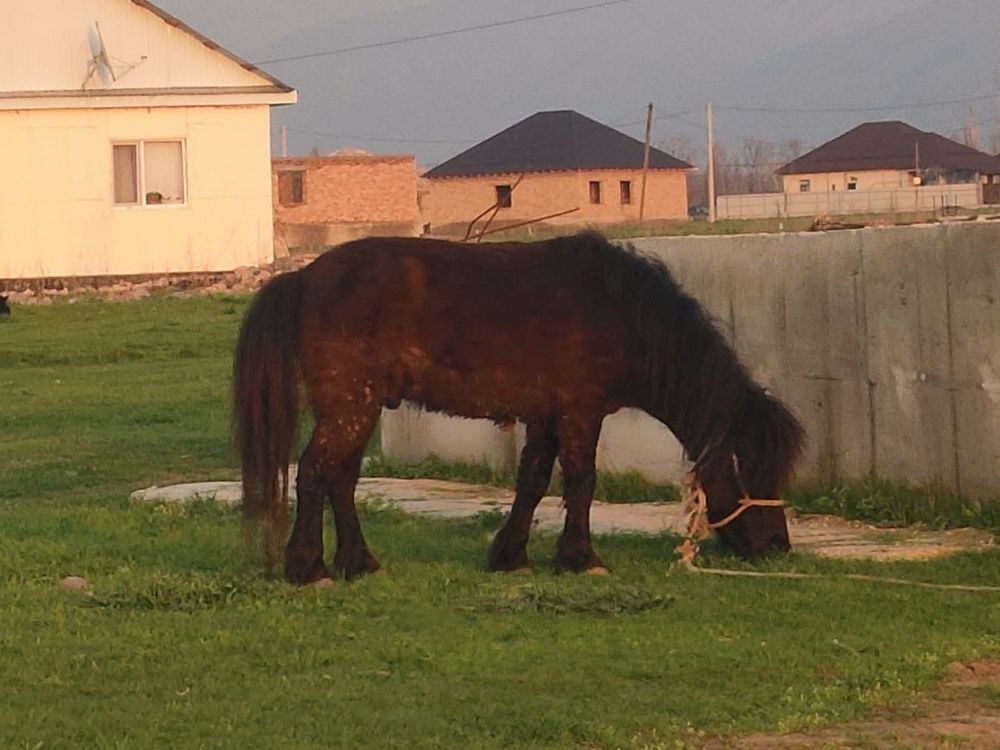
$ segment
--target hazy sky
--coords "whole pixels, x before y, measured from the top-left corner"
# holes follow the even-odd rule
[[[654,142],[691,150],[682,158],[702,159],[705,102],[714,101],[718,139],[735,149],[747,136],[779,143],[795,137],[810,148],[865,120],[902,119],[917,127],[955,136],[971,121],[984,148],[997,128],[997,72],[1000,67],[1000,2],[987,0],[630,0],[585,11],[504,26],[508,20],[597,4],[598,0],[253,0],[153,0],[191,26],[299,90],[299,105],[274,109],[274,130],[287,125],[291,153],[354,147],[382,153],[415,153],[423,166],[431,166],[539,110],[571,108],[641,138],[645,103],[655,103]],[[284,62],[270,60],[437,33],[480,24],[500,24],[492,28],[402,44]]]

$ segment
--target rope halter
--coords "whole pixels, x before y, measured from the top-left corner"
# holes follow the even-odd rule
[[[684,479],[685,490],[682,502],[682,512],[685,517],[686,538],[675,550],[680,556],[683,563],[690,566],[697,554],[699,541],[710,536],[712,532],[729,524],[750,508],[755,507],[782,507],[786,504],[780,499],[759,499],[750,497],[742,480],[737,457],[733,453],[732,458],[736,478],[742,493],[736,508],[721,520],[714,522],[708,521],[708,508],[706,495],[693,468]]]

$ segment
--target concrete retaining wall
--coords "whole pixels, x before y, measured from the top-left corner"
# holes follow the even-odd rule
[[[716,237],[653,238],[636,241],[635,246],[664,260],[679,281],[709,309],[756,379],[790,403],[806,427],[810,443],[798,476],[823,480],[862,477],[870,473],[913,484],[937,482],[977,497],[1000,494],[1000,226],[979,223],[944,226],[869,229],[842,232]],[[384,415],[383,447],[389,456],[414,459],[432,452],[447,458],[512,463],[520,444],[519,432],[504,433],[489,425],[422,413],[406,407]],[[598,458],[605,469],[636,469],[656,480],[676,480],[684,468],[680,446],[660,424],[640,413],[626,410],[606,419]]]

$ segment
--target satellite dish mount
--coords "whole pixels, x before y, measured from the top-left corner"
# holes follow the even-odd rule
[[[91,54],[87,64],[87,74],[80,88],[87,89],[96,75],[100,80],[105,89],[124,76],[147,58],[143,55],[138,62],[120,64],[124,61],[117,60],[109,54],[100,29],[99,24],[96,20],[93,25],[87,31],[89,49]],[[120,63],[117,71],[112,61]]]

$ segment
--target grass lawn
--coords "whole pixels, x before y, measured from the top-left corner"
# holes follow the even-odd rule
[[[262,578],[258,562],[241,551],[238,513],[206,504],[129,506],[128,492],[151,484],[236,477],[227,437],[229,357],[244,300],[155,298],[134,302],[17,307],[0,332],[0,748],[563,748],[673,748],[697,746],[703,736],[810,727],[864,716],[878,706],[907,704],[933,684],[949,661],[1000,655],[1000,594],[923,590],[840,580],[723,579],[696,576],[671,566],[674,538],[604,537],[597,544],[615,573],[610,579],[553,575],[548,569],[554,539],[542,535],[532,542],[534,577],[490,575],[484,568],[486,543],[500,520],[495,514],[455,523],[420,519],[371,506],[363,515],[371,546],[386,567],[386,575],[326,589],[296,589]],[[764,569],[875,573],[934,581],[1000,584],[1000,551],[930,563],[839,563],[798,555],[761,564]],[[59,590],[60,577],[83,575],[93,587],[90,595]],[[709,547],[707,564],[742,565]]]

